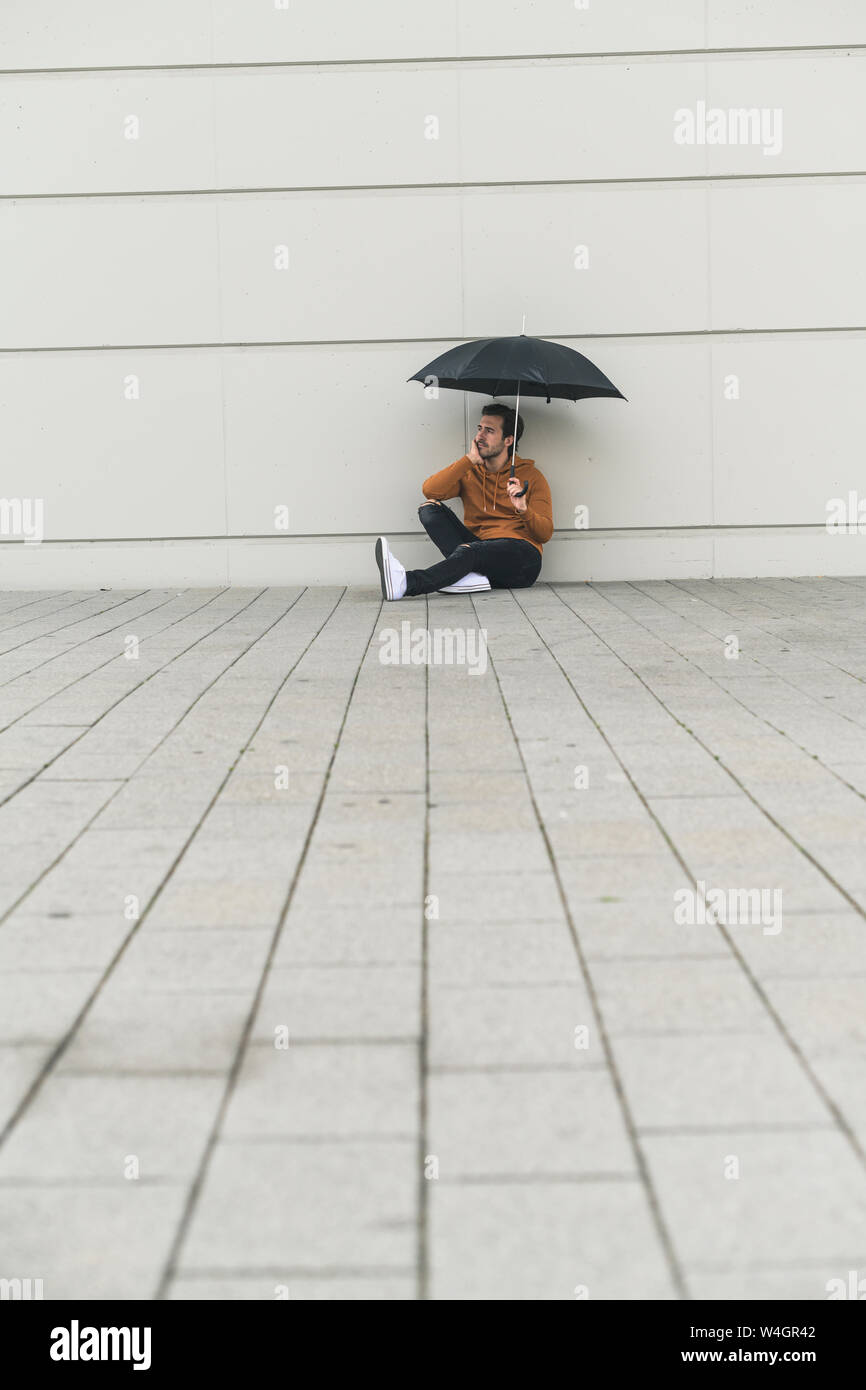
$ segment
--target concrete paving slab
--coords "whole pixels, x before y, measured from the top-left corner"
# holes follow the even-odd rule
[[[730,1131],[706,1135],[644,1136],[643,1145],[676,1249],[686,1268],[708,1264],[746,1265],[764,1258],[793,1265],[858,1252],[861,1264],[866,1256],[866,1185],[862,1167],[842,1135],[826,1130],[793,1130],[785,1133]]]
[[[280,1050],[268,1043],[249,1047],[232,1095],[223,1130],[226,1141],[250,1141],[260,1138],[376,1138],[411,1139],[416,1133],[418,1118],[419,1057],[415,1043],[321,1044],[292,1045]]]
[[[470,1179],[474,1181],[553,1177],[566,1179],[582,1176],[610,1174],[637,1177],[637,1169],[611,1079],[607,1071],[584,1071],[451,1073],[433,1076],[430,1088],[428,1142],[439,1163],[439,1182],[444,1183]]]
[[[432,1066],[506,1066],[525,1065],[578,1068],[586,1064],[601,1064],[600,1045],[589,999],[582,981],[575,980],[552,985],[433,986],[429,1009],[431,1031],[429,1057]]]
[[[416,1141],[367,1143],[357,1141],[297,1143],[279,1141],[220,1144],[210,1166],[207,1186],[193,1219],[178,1271],[186,1276],[199,1269],[218,1270],[269,1269],[280,1273],[298,1269],[408,1267],[413,1259],[417,1224],[416,1211],[418,1154]]]
[[[304,1039],[409,1038],[417,1036],[420,1024],[421,967],[388,965],[354,966],[299,966],[274,968],[270,973],[254,1023],[252,1038],[255,1042],[272,1041],[277,1028],[287,1027],[290,1038]]]
[[[668,1299],[676,1296],[673,1281],[657,1243],[643,1193],[637,1181],[603,1181],[556,1183],[437,1185],[432,1195],[431,1229],[434,1243],[432,1297],[437,1300],[575,1300],[576,1296],[589,1299]]]
[[[417,1296],[417,1281],[409,1274],[403,1277],[374,1274],[364,1278],[336,1275],[324,1275],[318,1279],[290,1274],[278,1278],[229,1276],[222,1279],[211,1278],[179,1277],[173,1281],[168,1294],[170,1300],[233,1302],[237,1300],[341,1301],[414,1301]]]
[[[100,1182],[110,1187],[138,1181],[160,1179],[174,1183],[192,1179],[199,1165],[221,1089],[220,1078],[190,1076],[164,1077],[56,1074],[47,1080],[24,1118],[0,1153],[0,1185]]]
[[[783,1039],[764,1033],[728,1033],[712,1036],[616,1037],[613,1047],[615,1060],[636,1124],[641,1132],[711,1129],[766,1128],[779,1125],[828,1126],[833,1122],[821,1095]]]

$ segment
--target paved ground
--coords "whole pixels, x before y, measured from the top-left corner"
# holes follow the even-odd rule
[[[827,1298],[827,1280],[866,1277],[866,578],[539,586],[531,591],[381,604],[374,589],[0,594],[0,1124],[0,1278],[42,1278],[45,1297],[387,1299]],[[382,660],[421,652],[424,628],[465,664]],[[706,922],[698,881],[722,921]]]

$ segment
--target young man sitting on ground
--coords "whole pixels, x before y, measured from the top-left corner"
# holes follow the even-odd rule
[[[461,593],[532,586],[541,568],[542,547],[553,534],[551,493],[546,479],[531,460],[515,456],[515,478],[509,478],[512,443],[523,435],[523,421],[508,405],[485,405],[469,454],[425,480],[422,489],[426,502],[418,510],[423,527],[446,559],[425,569],[407,571],[392,553],[384,536],[376,541],[375,554],[380,573],[383,598],[392,600],[434,592]],[[463,523],[443,502],[459,496],[463,504]]]

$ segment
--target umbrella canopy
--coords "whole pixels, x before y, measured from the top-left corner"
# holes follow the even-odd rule
[[[440,387],[484,393],[491,396],[512,395],[576,400],[595,397],[625,398],[615,385],[587,358],[575,350],[553,342],[521,334],[517,336],[481,339],[460,344],[442,354],[407,380],[427,384],[432,376]]]
[[[442,354],[407,380],[416,380],[427,386],[432,377],[440,387],[483,393],[495,397],[499,395],[516,395],[515,415],[519,413],[520,396],[545,397],[548,403],[554,398],[573,400],[603,397],[626,399],[607,377],[585,356],[568,347],[521,333],[519,336],[482,339],[460,344]],[[515,432],[509,475],[514,478],[517,439]],[[525,484],[518,497],[526,493],[529,484]]]

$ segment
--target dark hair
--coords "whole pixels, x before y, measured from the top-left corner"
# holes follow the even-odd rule
[[[503,438],[510,436],[515,436],[515,444],[519,444],[524,428],[524,423],[521,416],[516,416],[513,408],[503,404],[492,403],[484,406],[480,415],[495,416],[501,418]],[[516,421],[516,436],[515,433],[515,419]]]

